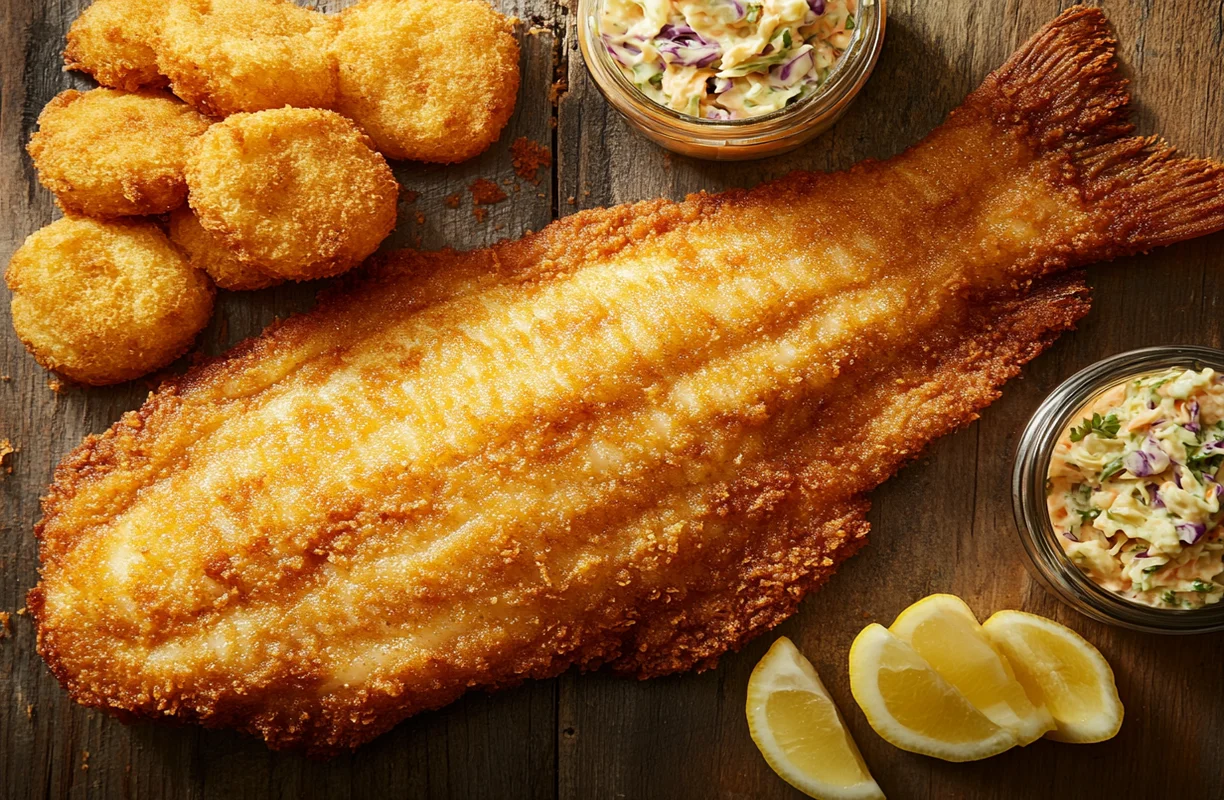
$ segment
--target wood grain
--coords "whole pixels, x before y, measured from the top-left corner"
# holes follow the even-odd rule
[[[813,660],[843,711],[878,781],[893,798],[1223,797],[1224,699],[1216,675],[1224,658],[1224,636],[1152,637],[1098,626],[1057,603],[1026,576],[1011,517],[1008,480],[1015,437],[1041,398],[1072,371],[1118,351],[1160,343],[1220,344],[1224,237],[1218,236],[1093,270],[1096,309],[1080,327],[1034,363],[974,425],[942,441],[874,495],[871,544],[782,627]],[[785,798],[799,795],[771,773],[748,738],[742,705],[749,671],[774,637],[763,637],[709,673],[636,683],[597,674],[533,683],[503,694],[469,696],[448,708],[410,720],[356,753],[323,764],[269,751],[255,741],[230,733],[147,724],[128,726],[71,704],[36,655],[30,617],[13,615],[11,638],[0,640],[0,797],[654,798]],[[396,164],[397,177],[419,197],[403,201],[395,246],[472,247],[537,228],[579,208],[751,184],[798,168],[828,170],[894,154],[933,127],[1031,32],[1068,4],[1051,0],[891,0],[886,47],[875,75],[847,117],[830,132],[793,155],[745,164],[708,164],[666,154],[631,132],[595,91],[578,56],[572,13],[545,0],[513,0],[500,7],[522,18],[524,85],[512,125],[493,151],[454,168]],[[1075,628],[1099,646],[1115,667],[1128,718],[1116,740],[1091,747],[1040,742],[978,764],[954,765],[898,751],[873,734],[850,697],[845,660],[851,638],[869,621],[889,622],[903,606],[932,591],[960,593],[981,616],[1005,607],[1047,614]],[[0,436],[16,443],[12,475],[0,474],[0,610],[17,612],[38,575],[33,529],[39,498],[60,456],[143,399],[149,384],[57,393],[12,334],[6,302],[0,304]],[[1188,151],[1224,157],[1224,4],[1217,0],[1103,2],[1123,43],[1122,58],[1134,77],[1140,130],[1159,132]],[[55,213],[23,150],[39,110],[55,93],[88,82],[59,70],[63,36],[84,0],[0,0],[0,262]],[[299,285],[246,294],[221,294],[216,318],[201,337],[201,350],[212,354],[262,329],[271,319],[310,307],[317,285]],[[514,179],[508,144],[521,135],[552,147],[556,163],[536,186]],[[477,221],[466,187],[479,176],[503,182],[511,197]],[[548,88],[557,75],[568,78],[569,93],[554,107]],[[444,203],[455,192],[463,199],[457,210]]]

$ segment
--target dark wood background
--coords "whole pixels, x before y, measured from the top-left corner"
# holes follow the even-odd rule
[[[1011,515],[1008,479],[1012,449],[1026,417],[1057,382],[1091,361],[1131,348],[1164,343],[1220,344],[1224,236],[1216,236],[1094,270],[1095,309],[1082,325],[1029,367],[978,423],[944,440],[875,494],[871,543],[781,628],[814,662],[843,711],[878,782],[892,798],[1214,798],[1224,796],[1224,635],[1175,638],[1133,634],[1096,625],[1057,603],[1026,575]],[[66,797],[775,798],[799,796],[771,772],[749,739],[743,709],[746,680],[774,636],[764,636],[711,672],[637,683],[598,674],[571,675],[495,695],[474,694],[440,711],[416,717],[356,752],[324,763],[272,751],[238,734],[151,724],[127,725],[70,703],[36,654],[31,618],[18,612],[38,574],[32,527],[54,464],[87,433],[100,431],[142,401],[149,383],[57,393],[11,332],[6,289],[0,291],[0,435],[19,447],[0,476],[0,609],[12,613],[12,636],[0,641],[0,797]],[[701,163],[669,155],[631,133],[591,85],[578,52],[572,10],[547,0],[504,0],[503,9],[522,18],[524,80],[515,117],[496,148],[470,163],[446,168],[396,164],[401,183],[420,197],[403,203],[394,246],[473,247],[538,228],[579,208],[751,184],[797,169],[838,170],[866,157],[889,157],[927,132],[1020,43],[1067,4],[1056,0],[889,0],[888,38],[876,73],[846,118],[832,131],[790,156],[740,165]],[[849,693],[845,662],[852,637],[869,621],[889,622],[907,603],[934,591],[961,594],[983,618],[997,609],[1017,608],[1055,617],[1094,641],[1114,665],[1127,719],[1116,740],[1098,745],[1035,744],[976,764],[955,765],[896,750],[871,732]],[[1122,41],[1121,56],[1134,78],[1140,130],[1161,133],[1187,151],[1224,157],[1224,4],[1219,0],[1111,0],[1104,4]],[[88,81],[60,70],[63,36],[86,0],[0,0],[0,265],[30,232],[58,216],[23,150],[41,107],[59,91]],[[308,308],[319,285],[297,285],[248,294],[221,293],[215,319],[199,340],[202,351],[215,354],[279,317]],[[479,222],[466,188],[475,178],[514,179],[508,145],[522,135],[551,148],[555,161],[537,186],[521,182]],[[555,104],[549,89],[555,79],[568,80],[568,92]],[[462,192],[460,208],[447,208],[444,197]]]

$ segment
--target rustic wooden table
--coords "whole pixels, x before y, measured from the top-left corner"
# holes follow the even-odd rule
[[[1093,360],[1131,348],[1164,343],[1222,344],[1218,304],[1224,296],[1224,236],[1216,236],[1094,270],[1096,312],[1023,373],[978,423],[937,443],[921,460],[875,493],[872,542],[781,628],[810,656],[831,689],[882,788],[893,798],[1224,798],[1224,695],[1219,678],[1224,636],[1165,638],[1123,632],[1092,623],[1056,602],[1026,575],[1012,521],[1008,480],[1012,449],[1027,415],[1057,382]],[[0,609],[13,613],[11,636],[0,642],[0,797],[94,797],[763,798],[799,796],[770,771],[748,737],[742,706],[749,671],[774,637],[762,637],[709,673],[634,683],[599,674],[566,676],[495,695],[474,694],[440,711],[412,719],[356,753],[323,763],[272,751],[237,734],[150,724],[128,725],[71,704],[36,654],[31,619],[19,611],[38,574],[33,525],[54,464],[87,433],[100,431],[143,400],[149,384],[56,391],[10,330],[7,295],[0,292],[0,435],[19,447],[0,476]],[[503,9],[522,18],[524,80],[516,115],[496,148],[473,162],[450,168],[397,164],[400,181],[420,197],[403,199],[395,246],[472,247],[515,236],[581,208],[755,183],[797,169],[832,170],[895,153],[927,132],[1022,41],[1066,5],[1058,0],[890,0],[887,42],[876,73],[850,113],[833,131],[788,157],[743,164],[711,164],[670,156],[632,133],[594,90],[577,51],[573,12],[548,0],[505,0]],[[950,764],[893,749],[871,731],[849,695],[845,658],[852,638],[868,620],[889,621],[905,604],[934,591],[959,593],[982,617],[999,608],[1019,608],[1055,617],[1094,641],[1114,665],[1128,718],[1116,740],[1098,745],[1035,744],[977,764]],[[1104,4],[1122,41],[1122,58],[1134,77],[1140,130],[1158,131],[1188,151],[1224,157],[1224,7],[1219,0],[1113,0]],[[0,0],[0,265],[27,235],[57,215],[23,150],[40,109],[57,91],[88,82],[59,68],[64,33],[87,0]],[[249,294],[221,294],[215,319],[200,339],[201,350],[215,354],[279,317],[310,307],[317,285],[298,285]],[[554,167],[535,185],[515,179],[508,145],[520,136],[551,146]],[[477,220],[466,187],[479,176],[507,182],[510,197]],[[549,88],[558,78],[569,83],[558,103]],[[457,210],[444,202],[454,192],[464,197]]]

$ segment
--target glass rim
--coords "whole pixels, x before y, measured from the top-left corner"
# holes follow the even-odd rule
[[[1165,609],[1132,602],[1098,585],[1067,558],[1048,515],[1045,487],[1051,452],[1066,427],[1092,398],[1124,381],[1165,368],[1180,366],[1198,369],[1210,367],[1224,373],[1224,350],[1201,346],[1173,345],[1131,350],[1094,363],[1063,381],[1042,401],[1026,425],[1017,444],[1012,477],[1013,512],[1017,531],[1035,576],[1053,595],[1082,613],[1101,622],[1138,631],[1169,634],[1195,634],[1224,630],[1224,602],[1195,609]]]
[[[856,96],[872,72],[883,44],[887,0],[860,0],[860,20],[866,23],[856,25],[854,37],[825,82],[815,91],[800,101],[764,115],[735,120],[711,120],[686,114],[662,105],[649,98],[627,79],[604,49],[598,46],[593,18],[603,0],[579,0],[578,14],[579,42],[586,66],[599,90],[614,108],[635,121],[645,119],[677,136],[689,136],[707,144],[730,147],[755,145],[792,133],[792,128],[814,124],[845,106]]]

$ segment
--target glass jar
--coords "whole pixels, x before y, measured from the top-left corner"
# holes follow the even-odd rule
[[[1024,430],[1018,443],[1013,474],[1013,507],[1017,526],[1032,575],[1063,602],[1097,621],[1145,632],[1177,634],[1200,633],[1224,630],[1224,602],[1191,610],[1153,607],[1130,601],[1097,585],[1066,556],[1049,517],[1046,502],[1046,483],[1052,449],[1080,411],[1101,393],[1130,379],[1178,366],[1197,370],[1209,367],[1224,374],[1224,350],[1194,346],[1168,346],[1129,351],[1095,363],[1063,382],[1042,402]]]
[[[578,13],[579,41],[588,71],[609,103],[648,138],[667,149],[686,156],[715,160],[740,160],[760,158],[790,151],[827,130],[843,115],[868,78],[878,58],[884,37],[886,12],[884,0],[860,0],[856,12],[854,37],[823,85],[807,97],[770,114],[738,120],[711,120],[690,116],[658,104],[643,94],[625,77],[599,39],[598,26],[603,0],[579,0]]]

